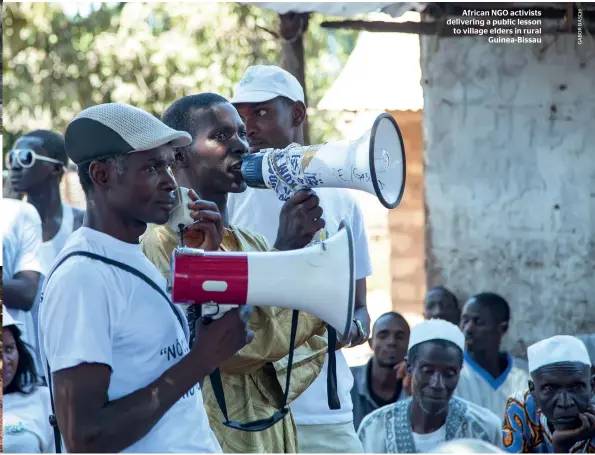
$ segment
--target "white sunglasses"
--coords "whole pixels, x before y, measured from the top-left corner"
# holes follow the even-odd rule
[[[57,164],[61,164],[65,169],[66,165],[62,161],[51,158],[37,154],[34,150],[30,149],[13,149],[9,151],[6,157],[6,165],[7,169],[11,169],[15,166],[15,162],[19,166],[23,168],[31,168],[35,164],[36,160]]]

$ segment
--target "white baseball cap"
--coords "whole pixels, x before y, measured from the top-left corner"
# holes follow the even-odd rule
[[[465,337],[461,330],[455,325],[447,321],[439,319],[429,319],[431,320],[426,320],[414,326],[411,330],[409,341],[408,351],[410,351],[414,346],[428,341],[437,340],[444,340],[452,342],[463,351],[465,347]]]
[[[574,336],[562,335],[558,335],[540,341],[528,347],[528,362],[529,372],[532,373],[543,366],[563,362],[576,362],[591,366],[591,361],[586,347],[584,343]]]
[[[300,102],[305,103],[304,91],[301,85],[295,77],[285,70],[277,66],[269,65],[256,65],[248,67],[242,78],[235,88],[231,102],[232,104],[249,103],[260,103],[269,101],[280,96],[285,97],[295,102],[302,101]]]
[[[4,305],[2,305],[2,316],[3,328],[10,326],[16,326],[17,328],[23,325],[23,323],[15,320],[10,313],[9,313]]]

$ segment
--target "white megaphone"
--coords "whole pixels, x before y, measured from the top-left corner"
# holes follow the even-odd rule
[[[406,165],[404,145],[398,125],[391,115],[384,113],[377,117],[371,129],[358,140],[332,142],[310,146],[301,146],[294,143],[284,150],[266,149],[245,157],[241,166],[242,175],[248,186],[256,188],[266,188],[275,189],[280,200],[287,200],[296,190],[320,187],[351,188],[364,191],[376,195],[382,204],[389,209],[395,208],[400,202],[404,191],[406,174]]]
[[[335,329],[340,340],[345,340],[349,334],[354,312],[355,290],[353,235],[348,225],[342,222],[338,233],[323,242],[302,249],[279,252],[208,252],[198,249],[176,248],[172,254],[171,271],[172,301],[178,304],[202,304],[201,316],[218,320],[227,310],[237,306],[246,305],[279,307],[302,311],[314,315]]]

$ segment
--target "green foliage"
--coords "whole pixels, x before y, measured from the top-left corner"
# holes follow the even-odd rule
[[[109,102],[126,102],[158,115],[174,100],[187,94],[211,91],[229,97],[247,66],[260,63],[280,64],[280,43],[267,30],[275,32],[278,26],[278,14],[255,6],[232,3],[101,3],[88,14],[68,16],[59,3],[12,3],[4,5],[3,81],[4,85],[4,123],[5,143],[8,147],[19,133],[34,128],[53,128],[61,131],[78,111],[93,104]],[[319,26],[323,18],[313,14],[306,39],[307,89],[310,107],[314,107],[334,80],[355,44],[358,32],[326,31]],[[333,128],[333,115],[311,112],[311,142],[331,139]]]

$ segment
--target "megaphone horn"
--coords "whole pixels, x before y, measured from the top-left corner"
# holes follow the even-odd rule
[[[354,251],[352,234],[349,226],[342,222],[338,233],[323,242],[302,249],[279,252],[207,252],[203,250],[184,248],[177,248],[172,254],[171,282],[172,286],[172,302],[180,304],[198,304],[204,307],[222,305],[226,307],[246,305],[278,307],[302,311],[314,315],[336,329],[339,340],[345,340],[349,334],[353,318],[355,297]]]
[[[283,150],[267,149],[244,157],[241,168],[242,175],[248,186],[259,188],[270,188],[276,190],[280,199],[285,200],[296,190],[323,187],[350,188],[364,191],[376,195],[382,204],[389,209],[395,208],[400,202],[404,191],[406,175],[406,163],[403,139],[396,121],[391,115],[384,113],[377,117],[371,129],[358,140],[330,142],[312,146],[301,146],[294,144]]]

